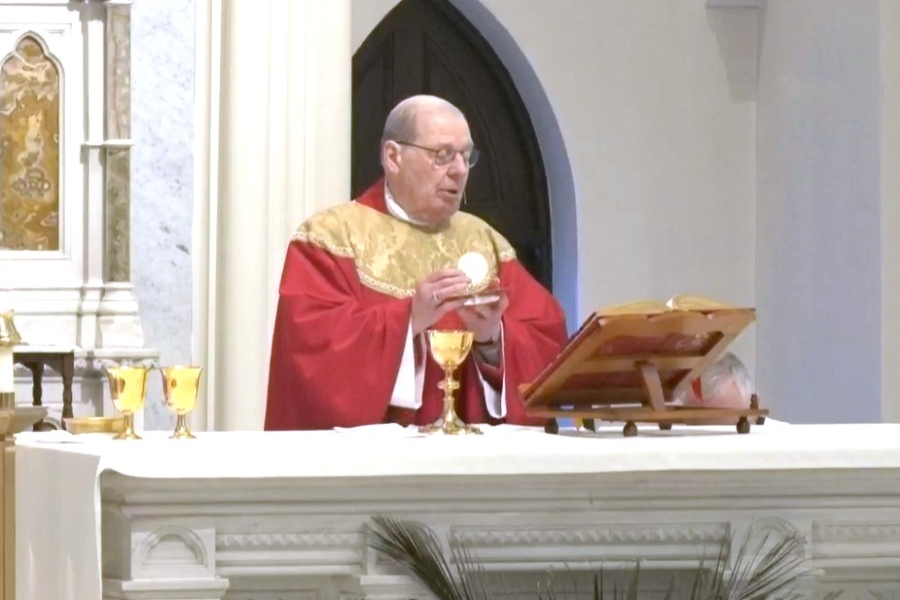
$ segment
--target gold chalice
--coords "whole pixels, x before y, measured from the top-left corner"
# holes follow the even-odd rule
[[[194,409],[196,404],[202,368],[190,366],[172,366],[162,368],[163,388],[166,405],[176,413],[176,423],[174,432],[170,439],[197,439],[189,430],[187,423],[187,413]]]
[[[141,366],[126,366],[106,369],[109,381],[112,400],[116,408],[123,413],[124,421],[124,429],[114,439],[129,439],[138,440],[142,438],[134,432],[134,412],[143,408],[146,390],[146,379],[150,368]]]
[[[441,433],[449,435],[468,434],[479,434],[483,433],[476,427],[463,423],[456,414],[454,406],[454,392],[461,386],[453,377],[454,370],[465,360],[471,349],[474,337],[473,332],[458,330],[429,330],[428,334],[431,357],[444,369],[444,379],[437,385],[444,393],[444,404],[441,417],[431,425],[421,427],[420,431],[424,433]]]

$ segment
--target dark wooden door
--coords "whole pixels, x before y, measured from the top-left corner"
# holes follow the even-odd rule
[[[440,96],[458,106],[467,117],[475,145],[483,151],[480,161],[470,173],[464,210],[485,219],[511,242],[524,266],[548,288],[552,290],[552,267],[549,206],[546,179],[537,139],[524,105],[508,73],[489,45],[466,18],[446,0],[402,0],[370,34],[353,57],[352,186],[354,196],[360,193],[380,176],[379,143],[385,118],[395,103],[409,96],[424,93]]]

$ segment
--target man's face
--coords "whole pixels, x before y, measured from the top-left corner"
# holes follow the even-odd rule
[[[386,172],[391,190],[400,205],[415,220],[431,224],[440,224],[449,219],[459,208],[467,181],[469,170],[463,152],[468,153],[473,147],[470,132],[465,119],[449,110],[436,110],[420,115],[416,139],[403,141],[434,150],[457,152],[447,166],[436,166],[434,162],[435,153],[412,145],[388,143],[393,145],[387,151]]]

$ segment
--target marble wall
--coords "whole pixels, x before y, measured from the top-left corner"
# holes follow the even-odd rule
[[[159,349],[160,365],[189,364],[191,360],[192,295],[193,118],[194,110],[194,31],[195,9],[193,0],[135,0],[132,9],[132,133],[134,144],[132,157],[132,279],[141,311],[147,346]],[[149,383],[144,418],[145,429],[165,429],[175,422],[164,406],[160,374],[155,370]]]

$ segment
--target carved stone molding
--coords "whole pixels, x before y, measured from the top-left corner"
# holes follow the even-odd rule
[[[149,531],[131,530],[129,545],[133,548],[129,565],[108,563],[108,574],[127,573],[135,580],[160,578],[164,579],[191,578],[203,581],[217,579],[216,562],[215,534],[213,529],[199,525],[194,528],[176,524],[169,524]],[[113,512],[109,514],[112,519],[124,524],[128,522],[124,515]]]
[[[718,544],[726,537],[729,528],[727,524],[712,524],[688,523],[677,525],[658,525],[650,526],[635,524],[626,524],[604,527],[592,527],[564,529],[541,529],[477,530],[455,529],[451,531],[451,542],[469,547],[487,547],[551,545],[618,545],[650,543],[655,544],[675,543]]]
[[[360,533],[321,532],[313,533],[257,533],[235,534],[217,534],[216,539],[217,547],[224,550],[244,550],[256,548],[276,549],[349,548],[361,548],[364,536]]]
[[[200,567],[204,569],[209,566],[209,557],[202,541],[197,534],[187,528],[179,526],[165,526],[154,531],[144,539],[137,553],[137,559],[141,566],[146,567],[163,566],[175,564]]]
[[[896,543],[900,538],[900,523],[818,523],[813,525],[812,532],[812,538],[814,543],[870,543],[885,542]]]
[[[160,578],[153,580],[120,580],[106,577],[103,581],[103,598],[154,600],[218,600],[223,598],[229,586],[229,580],[220,578],[180,578],[168,579]]]
[[[408,577],[399,575],[365,575],[360,578],[360,585],[363,589],[367,600],[396,600],[428,597],[422,587]]]
[[[275,573],[288,577],[325,571],[346,576],[358,575],[365,556],[363,532],[336,531],[332,532],[292,532],[284,533],[270,532],[222,533],[216,535],[217,572],[229,577],[252,577]]]

